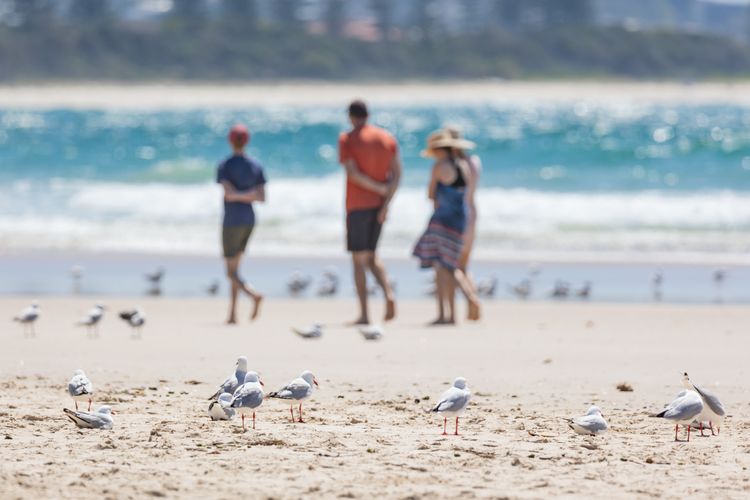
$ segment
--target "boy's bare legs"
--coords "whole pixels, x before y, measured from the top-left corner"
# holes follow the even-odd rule
[[[236,301],[238,293],[241,290],[249,296],[253,300],[254,304],[253,309],[250,316],[251,320],[256,319],[260,311],[260,306],[263,299],[263,295],[259,293],[250,286],[246,285],[240,277],[238,272],[240,261],[242,254],[226,259],[227,276],[231,283],[231,288],[230,311],[227,323],[232,324],[236,323]]]
[[[385,310],[384,321],[389,321],[395,318],[396,314],[396,306],[395,297],[385,268],[382,263],[377,257],[374,252],[370,252],[369,268],[379,285],[383,291],[385,299]]]
[[[360,310],[360,314],[359,318],[352,322],[353,325],[365,325],[369,324],[366,278],[366,269],[369,267],[372,256],[372,252],[368,251],[357,251],[352,253],[353,272],[354,280],[358,298]]]

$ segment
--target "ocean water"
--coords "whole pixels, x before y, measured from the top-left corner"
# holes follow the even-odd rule
[[[446,123],[457,125],[474,141],[484,165],[478,196],[479,218],[477,257],[509,260],[685,262],[747,264],[750,257],[750,108],[734,105],[644,105],[573,102],[566,104],[482,106],[393,106],[375,109],[372,121],[390,130],[398,139],[406,173],[397,196],[381,243],[385,256],[408,257],[431,212],[425,191],[431,163],[418,155],[428,133]],[[42,251],[172,254],[201,257],[220,254],[221,193],[214,181],[216,164],[228,153],[225,137],[228,126],[239,121],[248,124],[254,136],[249,152],[264,164],[269,179],[267,204],[258,207],[259,223],[250,250],[260,256],[339,256],[343,254],[343,176],[337,163],[336,138],[347,126],[345,114],[337,106],[268,107],[241,110],[199,109],[187,111],[17,110],[0,108],[0,250],[7,253]]]

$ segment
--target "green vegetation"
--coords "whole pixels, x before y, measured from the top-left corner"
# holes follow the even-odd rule
[[[606,76],[633,78],[671,78],[690,79],[750,75],[750,48],[725,38],[703,35],[667,32],[628,31],[617,27],[601,27],[568,19],[536,28],[512,29],[499,23],[478,33],[454,35],[432,29],[427,18],[420,19],[421,37],[389,36],[390,19],[382,1],[374,0],[377,25],[386,36],[375,42],[342,37],[342,2],[330,1],[325,19],[326,33],[310,35],[293,14],[293,2],[276,0],[273,22],[261,21],[253,1],[224,0],[222,11],[208,15],[202,0],[184,0],[158,22],[137,24],[120,23],[109,9],[73,9],[69,19],[56,18],[43,0],[26,0],[24,23],[0,26],[0,81],[87,80],[256,80],[286,78],[341,79],[399,79],[418,78],[441,79],[502,77],[515,78]],[[506,2],[497,13],[511,20],[515,11],[514,2]],[[578,17],[588,18],[583,9]]]

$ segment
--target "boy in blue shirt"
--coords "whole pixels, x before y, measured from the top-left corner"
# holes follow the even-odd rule
[[[231,300],[228,324],[236,324],[236,302],[240,289],[254,301],[251,320],[257,319],[263,296],[243,281],[239,275],[240,261],[255,225],[254,202],[265,202],[265,189],[266,179],[261,165],[253,159],[246,156],[244,150],[250,140],[250,133],[244,125],[239,124],[232,127],[227,137],[234,153],[217,167],[217,180],[224,188],[224,213],[222,235],[223,250],[228,278],[231,286]]]

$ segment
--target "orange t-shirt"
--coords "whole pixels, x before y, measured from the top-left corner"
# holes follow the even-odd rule
[[[341,134],[339,138],[339,159],[341,163],[349,160],[353,160],[361,172],[377,182],[386,182],[390,176],[392,163],[398,151],[398,146],[394,137],[386,131],[373,125],[366,124],[360,128]],[[383,197],[354,183],[347,179],[346,204],[347,213],[357,210],[380,208],[384,201]]]

